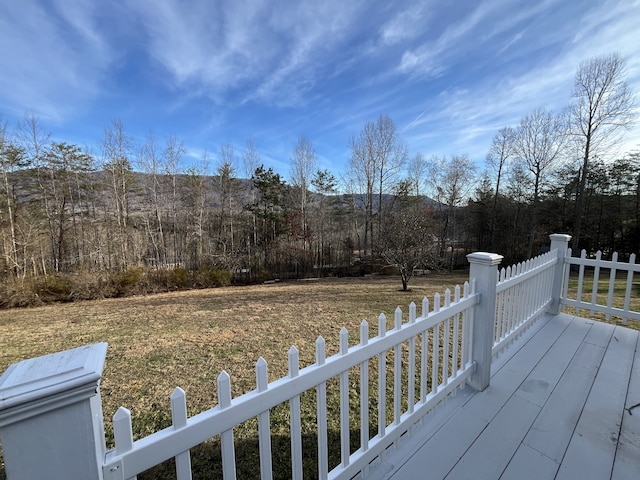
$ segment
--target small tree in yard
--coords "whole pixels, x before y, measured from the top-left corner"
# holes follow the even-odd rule
[[[393,215],[388,216],[384,223],[380,241],[382,258],[390,265],[397,269],[401,277],[403,291],[407,291],[409,282],[413,276],[416,269],[432,267],[438,264],[438,247],[435,235],[433,234],[432,213],[429,208],[422,204],[420,198],[408,196],[406,186],[411,185],[407,182],[402,182],[399,187],[399,192],[395,200],[397,207]]]

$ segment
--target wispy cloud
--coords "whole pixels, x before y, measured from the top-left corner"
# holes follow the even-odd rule
[[[284,0],[206,1],[157,0],[150,2],[71,0],[0,1],[0,44],[4,47],[0,62],[0,112],[20,117],[27,110],[72,130],[84,126],[78,118],[84,113],[102,126],[113,115],[128,117],[139,131],[184,133],[193,151],[216,150],[220,142],[230,141],[241,144],[252,135],[264,150],[264,161],[285,162],[298,134],[303,133],[327,148],[319,153],[325,160],[348,158],[348,138],[381,114],[391,115],[412,150],[430,154],[466,153],[482,159],[495,130],[514,123],[539,105],[557,110],[569,102],[574,73],[582,60],[616,51],[627,60],[630,87],[640,95],[640,30],[640,0],[606,0],[577,3],[564,0],[460,0],[445,2],[433,0],[292,2]],[[627,137],[640,143],[640,126]]]
[[[634,50],[640,41],[635,25],[640,18],[639,2],[617,2],[595,5],[584,13],[583,19],[574,19],[574,26],[560,32],[545,24],[551,17],[538,18],[540,11],[538,6],[516,13],[519,19],[516,23],[507,13],[503,18],[510,18],[508,28],[499,21],[495,22],[487,12],[476,12],[435,41],[432,48],[423,47],[412,60],[419,71],[426,72],[426,66],[419,63],[426,59],[427,65],[439,62],[443,72],[449,63],[458,70],[466,68],[458,55],[459,42],[463,46],[462,51],[472,49],[471,43],[481,30],[485,32],[482,42],[494,37],[503,46],[495,51],[499,54],[511,49],[510,61],[516,61],[516,65],[502,63],[495,58],[491,70],[471,83],[463,81],[443,89],[437,97],[432,96],[407,108],[405,129],[407,137],[416,150],[440,154],[466,152],[478,159],[483,158],[493,135],[501,127],[517,124],[522,117],[539,106],[558,111],[570,104],[573,79],[578,65],[592,56],[610,53],[625,44],[628,59],[629,82],[640,98],[640,60]],[[640,143],[640,130],[637,126],[627,137],[627,150]],[[533,32],[525,26],[535,19],[537,31]],[[544,36],[540,33],[548,30],[552,33]],[[404,56],[402,65],[409,66]],[[485,55],[492,50],[484,48]],[[511,48],[518,41],[518,48]]]
[[[201,93],[221,101],[237,94],[242,102],[256,100],[282,105],[299,103],[303,94],[315,84],[318,70],[326,69],[330,57],[350,33],[361,9],[359,2],[332,2],[300,3],[255,1],[249,2],[192,2],[189,9],[185,9],[182,3],[171,0],[159,0],[151,10],[146,5],[137,7],[136,15],[150,38],[149,53],[167,72],[177,87],[197,88]]]
[[[515,34],[503,47],[502,46],[498,52],[498,54],[500,54],[522,39],[523,36],[526,31],[526,29],[525,29]]]
[[[113,62],[114,57],[98,28],[98,19],[93,4],[75,0],[51,2],[47,7],[29,2],[3,2],[0,20],[0,43],[6,47],[0,57],[0,100],[4,108],[15,113],[28,111],[57,122],[71,112],[81,109],[84,102],[94,97],[100,89],[100,80]]]
[[[396,14],[381,27],[380,32],[380,43],[383,45],[393,45],[413,39],[423,35],[426,28],[432,15],[434,8],[433,2],[427,1],[419,1],[410,5]]]

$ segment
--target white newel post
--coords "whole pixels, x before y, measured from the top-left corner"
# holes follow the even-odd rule
[[[101,480],[105,449],[104,427],[99,385],[107,350],[107,343],[98,343],[20,362],[9,367],[0,378],[0,440],[2,444],[6,472],[8,480],[61,479]]]
[[[552,234],[549,236],[551,241],[550,250],[552,251],[557,249],[558,253],[558,262],[555,267],[552,290],[552,301],[549,307],[549,312],[555,315],[560,313],[560,302],[562,294],[562,288],[564,273],[564,260],[567,252],[569,241],[573,238],[569,235],[563,234]]]
[[[494,328],[496,316],[496,299],[497,269],[504,256],[492,253],[476,252],[466,256],[470,264],[470,281],[476,280],[476,293],[480,293],[480,302],[475,308],[473,324],[472,345],[472,359],[476,364],[474,373],[469,382],[472,387],[480,391],[484,390],[489,385],[491,369]]]

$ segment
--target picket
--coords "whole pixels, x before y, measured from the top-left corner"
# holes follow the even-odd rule
[[[303,466],[302,452],[301,419],[301,406],[300,395],[294,395],[290,400],[290,425],[291,447],[292,469],[292,478],[302,478]],[[296,378],[299,374],[299,353],[296,347],[291,346],[288,355],[289,377],[291,379]]]
[[[618,259],[618,253],[614,252],[612,256],[612,265],[610,271],[609,284],[607,298],[607,308],[611,309],[613,305],[613,296],[615,289],[616,271],[615,264]],[[611,317],[611,314],[607,312],[606,314],[606,318],[608,321]],[[578,297],[578,301],[580,301],[580,297]]]
[[[361,450],[364,451],[368,450],[369,446],[369,363],[368,359],[360,363],[360,406]],[[368,343],[369,338],[368,323],[364,319],[360,325],[360,346],[365,347]]]
[[[258,431],[259,441],[260,463],[261,478],[265,480],[272,480],[272,455],[271,448],[270,417],[268,409],[258,414]],[[256,364],[256,380],[257,392],[265,392],[268,388],[268,376],[267,363],[261,356]]]
[[[172,425],[175,430],[183,428],[187,426],[187,414],[186,395],[183,389],[177,386],[171,396]],[[176,468],[176,472],[177,480],[192,480],[191,462],[190,453],[188,450],[175,456]]]
[[[222,462],[223,478],[226,480],[234,480],[236,477],[235,449],[233,437],[233,431],[232,428],[221,433],[221,444]],[[223,370],[219,375],[217,380],[218,388],[219,406],[221,410],[230,408],[232,399],[231,391],[230,376]]]
[[[318,439],[318,478],[321,480],[327,480],[329,470],[328,463],[328,443],[327,420],[327,401],[326,380],[316,385],[317,397],[317,417]],[[325,341],[323,337],[319,336],[316,342],[316,364],[320,366],[325,364],[326,357],[325,352]]]
[[[340,427],[341,449],[341,461],[343,468],[349,465],[350,450],[349,399],[349,370],[345,370],[340,375]],[[343,327],[340,333],[340,355],[348,355],[348,333],[347,329]]]

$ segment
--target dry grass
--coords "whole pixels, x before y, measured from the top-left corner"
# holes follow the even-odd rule
[[[292,344],[300,350],[301,368],[314,362],[316,337],[321,334],[327,341],[327,355],[337,352],[339,331],[344,325],[350,331],[350,345],[358,342],[358,326],[362,319],[370,321],[370,335],[377,335],[377,316],[385,312],[391,329],[395,307],[401,306],[406,314],[410,301],[420,305],[422,298],[464,282],[468,276],[461,275],[434,275],[412,279],[410,292],[399,292],[400,281],[394,277],[376,277],[295,282],[170,293],[140,297],[62,304],[26,309],[0,311],[0,373],[17,361],[96,342],[109,342],[109,347],[101,388],[108,440],[111,444],[111,418],[120,405],[131,409],[135,437],[141,437],[170,424],[169,397],[176,385],[186,390],[189,414],[192,415],[216,405],[215,379],[223,369],[230,373],[234,397],[255,388],[255,363],[261,355],[268,362],[270,382],[287,374],[287,351]],[[0,467],[0,479],[5,475]]]
[[[207,409],[217,404],[215,381],[220,371],[225,370],[231,375],[234,397],[255,389],[255,363],[261,355],[268,363],[270,381],[287,375],[287,351],[292,344],[300,350],[301,367],[314,363],[316,337],[321,334],[327,341],[327,355],[337,352],[339,332],[344,325],[349,330],[351,345],[358,343],[358,328],[362,319],[369,320],[371,337],[377,334],[377,317],[381,312],[386,314],[391,329],[395,307],[401,306],[406,316],[411,300],[419,305],[422,298],[463,283],[468,276],[462,274],[421,276],[412,280],[410,292],[400,292],[398,278],[381,277],[317,280],[180,292],[129,298],[50,305],[43,307],[0,311],[0,371],[21,360],[97,342],[109,342],[109,347],[101,388],[108,443],[112,447],[111,418],[121,404],[132,410],[134,435],[138,438],[170,425],[169,397],[177,384],[186,390],[189,416]],[[255,478],[258,465],[255,421],[249,421],[235,428],[239,478]],[[288,414],[286,406],[278,406],[271,411],[274,455],[284,452],[274,465],[279,466],[273,478],[288,478]],[[303,395],[303,447],[305,451],[305,478],[314,478],[314,399],[315,393],[311,391]],[[218,478],[220,473],[215,465],[219,458],[219,445],[215,440],[192,451],[194,478]],[[138,478],[174,478],[170,462]],[[638,285],[634,285],[632,309],[639,310]],[[330,450],[330,457],[339,459],[339,451]],[[5,478],[0,455],[0,480]],[[638,322],[630,321],[628,327],[640,328]],[[359,434],[354,431],[351,438],[357,443]],[[575,296],[575,281],[572,277],[571,291]]]

